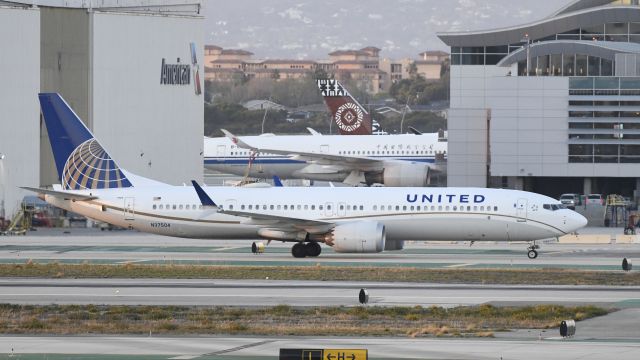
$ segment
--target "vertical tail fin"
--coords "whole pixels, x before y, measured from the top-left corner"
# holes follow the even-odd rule
[[[317,84],[323,96],[325,103],[330,110],[334,121],[340,130],[341,135],[372,135],[372,124],[370,115],[357,101],[337,80],[327,79],[318,79]]]
[[[75,113],[58,93],[40,93],[39,98],[43,115],[61,183],[64,189],[80,190],[85,189],[99,189],[133,187],[125,175]]]

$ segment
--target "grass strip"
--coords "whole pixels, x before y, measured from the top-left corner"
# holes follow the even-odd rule
[[[38,263],[28,262],[24,264],[0,264],[0,277],[80,278],[141,278],[184,279],[256,279],[287,280],[349,281],[443,283],[466,284],[514,284],[537,285],[587,285],[636,286],[640,285],[640,272],[622,273],[624,272],[558,269],[429,269],[400,267],[396,268],[315,266],[307,267],[279,266],[214,266],[192,265],[148,265],[132,264],[114,265]]]
[[[41,306],[0,304],[0,334],[44,334],[67,335],[98,334],[163,334],[167,335],[216,334],[277,336],[293,335],[304,336],[416,336],[489,337],[497,331],[508,329],[540,329],[557,327],[563,319],[582,320],[607,314],[608,310],[593,306],[570,307],[551,305],[544,305],[520,307],[496,307],[489,305],[450,308],[434,307],[328,307],[296,308],[285,305],[264,308],[169,306],[107,306],[85,305],[53,305]]]

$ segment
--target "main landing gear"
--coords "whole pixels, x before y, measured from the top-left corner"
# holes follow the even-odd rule
[[[313,242],[303,243],[299,242],[294,245],[293,246],[291,251],[293,256],[296,258],[312,257],[316,257],[320,255],[321,251],[321,246],[317,242]]]
[[[527,255],[529,259],[533,259],[537,258],[538,254],[537,249],[541,248],[539,247],[541,246],[534,244],[536,243],[532,243],[528,248],[528,253]]]

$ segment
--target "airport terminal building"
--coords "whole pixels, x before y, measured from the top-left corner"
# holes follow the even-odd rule
[[[529,24],[493,30],[437,34],[451,49],[451,106],[449,118],[448,186],[490,186],[530,190],[556,197],[562,193],[614,193],[640,198],[640,6],[638,0],[579,0],[571,3],[550,16]]]
[[[139,175],[174,184],[188,183],[192,179],[202,180],[203,97],[204,75],[203,59],[204,37],[201,0],[78,0],[10,1],[0,0],[0,66],[3,80],[0,87],[0,217],[11,218],[24,196],[33,194],[20,190],[18,186],[50,186],[58,181],[47,133],[40,119],[40,109],[37,97],[38,92],[59,92],[123,168]],[[183,76],[174,77],[177,68]]]

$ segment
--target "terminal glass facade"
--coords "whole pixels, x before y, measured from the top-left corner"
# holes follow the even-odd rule
[[[569,81],[569,120],[568,129],[569,163],[640,163],[640,77],[571,77]]]

